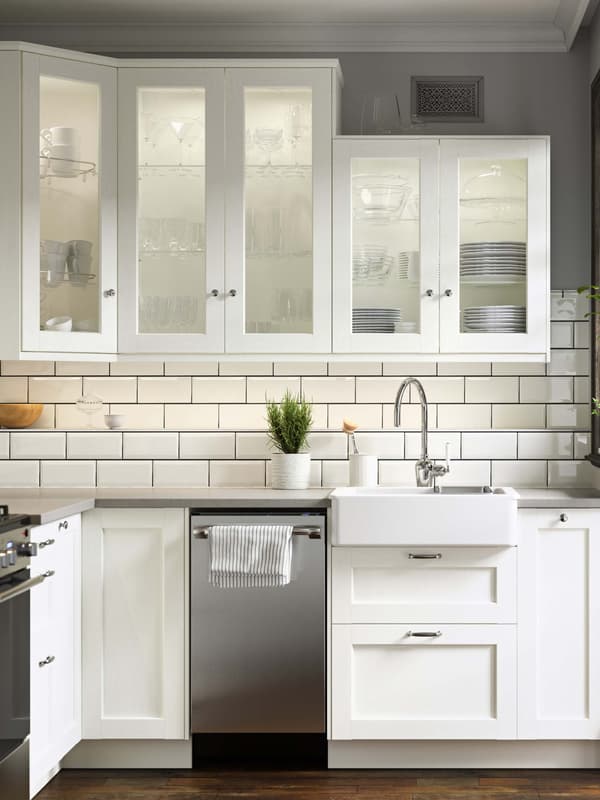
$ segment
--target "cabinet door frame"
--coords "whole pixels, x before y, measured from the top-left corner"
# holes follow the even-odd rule
[[[224,346],[224,245],[223,241],[224,213],[224,69],[216,67],[181,68],[173,67],[118,67],[119,146],[119,349],[119,353],[222,353]],[[205,92],[205,157],[206,293],[206,332],[201,334],[161,333],[138,334],[138,247],[138,113],[137,90],[145,87],[203,88]],[[218,297],[211,293],[213,289],[218,291]]]
[[[545,355],[549,361],[550,335],[550,161],[548,137],[529,138],[463,137],[465,138],[442,138],[440,156],[440,352],[444,354],[534,354]],[[459,162],[460,158],[489,159],[528,159],[527,211],[527,333],[520,334],[489,333],[460,333],[459,213],[460,209]]]
[[[435,138],[386,137],[341,137],[333,140],[333,184],[334,188],[333,209],[333,350],[337,353],[436,353],[439,348],[439,268],[438,200],[439,196],[439,140]],[[379,158],[420,159],[420,205],[421,221],[419,234],[420,240],[420,332],[413,334],[352,334],[352,158]]]
[[[183,508],[117,508],[111,509],[95,509],[85,514],[82,556],[83,594],[82,617],[83,711],[83,734],[85,739],[168,739],[183,740],[189,737],[188,605],[189,601],[187,574],[188,551],[186,514]],[[104,640],[108,601],[105,589],[105,564],[104,533],[107,528],[121,531],[138,530],[141,537],[150,529],[160,529],[161,547],[156,551],[157,566],[163,582],[155,587],[158,597],[162,599],[161,617],[154,632],[160,653],[159,663],[141,663],[137,660],[127,666],[142,679],[144,675],[155,671],[153,679],[160,686],[160,698],[153,698],[162,711],[156,716],[110,715],[104,712],[104,703],[109,693],[113,693],[111,702],[118,702],[115,683],[108,687],[104,665],[110,657],[110,643]],[[146,617],[145,609],[139,608],[139,619]],[[118,635],[133,636],[132,632],[124,630]],[[143,576],[137,575],[137,581],[143,580]]]
[[[335,75],[330,68],[234,68],[226,69],[226,117],[227,123],[226,206],[225,333],[227,353],[331,353],[331,141],[333,130],[333,82]],[[245,142],[246,138],[244,88],[263,87],[308,87],[312,89],[313,265],[313,333],[245,333]],[[235,296],[228,294],[233,288]]]
[[[420,624],[416,622],[410,625],[375,624],[363,625],[332,625],[332,740],[388,740],[512,739],[516,738],[516,631],[514,625],[450,625]],[[481,719],[423,718],[419,719],[387,717],[383,718],[353,717],[353,707],[355,692],[352,652],[354,645],[408,647],[413,646],[437,648],[447,646],[488,646],[493,649],[495,656],[490,688],[494,695],[489,704],[496,710],[496,717]],[[406,635],[411,630],[441,631],[439,638],[417,639]],[[373,682],[380,680],[380,676],[373,675]]]
[[[117,349],[117,74],[115,67],[60,58],[22,53],[22,74],[22,278],[21,293],[22,323],[21,338],[23,351],[34,352],[99,354],[114,355]],[[49,76],[98,85],[100,96],[99,116],[100,122],[98,178],[99,186],[99,236],[100,258],[97,278],[98,282],[100,332],[57,332],[40,330],[40,216],[39,133],[40,75]],[[106,295],[111,289],[115,294]]]
[[[561,509],[520,509],[519,514],[520,530],[518,580],[519,713],[518,733],[519,739],[581,739],[600,739],[600,642],[597,633],[600,627],[600,511],[592,508],[584,509],[567,508],[565,523],[560,520]],[[566,645],[561,639],[561,628],[583,623],[585,639],[580,642],[580,656],[584,662],[581,671],[581,693],[586,699],[587,710],[579,717],[558,717],[543,716],[539,710],[540,685],[539,674],[545,668],[539,652],[539,642],[543,632],[538,621],[540,581],[539,546],[545,530],[548,534],[557,531],[568,533],[574,529],[585,530],[584,558],[586,559],[584,584],[585,598],[585,620],[576,620],[566,612],[564,620],[552,620],[557,652],[563,653]],[[551,585],[561,599],[561,604],[566,604],[570,590],[577,591],[579,587],[560,580],[559,575],[549,579]]]

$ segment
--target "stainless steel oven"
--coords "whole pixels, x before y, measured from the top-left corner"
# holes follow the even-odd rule
[[[0,661],[0,795],[11,800],[29,800],[28,761],[28,739],[30,727],[30,688],[29,681],[30,659],[30,613],[29,590],[50,577],[52,573],[45,573],[32,577],[30,573],[30,559],[36,550],[36,545],[29,541],[28,517],[10,515],[5,507],[0,506],[0,639],[2,650]]]

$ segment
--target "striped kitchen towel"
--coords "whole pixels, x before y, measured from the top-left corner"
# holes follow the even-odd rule
[[[209,531],[210,553],[209,582],[214,586],[227,588],[246,587],[277,587],[289,584],[291,573],[292,551],[292,525],[256,525],[213,525]]]

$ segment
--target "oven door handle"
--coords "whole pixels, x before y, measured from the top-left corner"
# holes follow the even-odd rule
[[[0,593],[0,604],[10,600],[28,591],[35,586],[41,584],[48,578],[54,575],[54,570],[49,570],[39,575]]]

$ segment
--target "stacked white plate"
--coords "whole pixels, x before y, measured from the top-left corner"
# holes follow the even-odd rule
[[[353,308],[352,315],[352,327],[353,333],[395,333],[397,324],[401,322],[402,318],[402,313],[400,309],[396,308],[361,307]]]
[[[504,284],[520,282],[526,280],[527,264],[527,245],[523,242],[504,241],[506,242],[482,242],[460,244],[460,266],[461,282],[466,283],[489,283]]]
[[[413,321],[406,321],[404,322],[397,322],[395,325],[395,332],[398,333],[405,333],[403,334],[416,333],[417,331],[417,323]]]
[[[464,330],[469,332],[496,333],[526,333],[526,308],[521,306],[503,305],[501,306],[490,306],[470,307],[463,309],[463,322]]]

